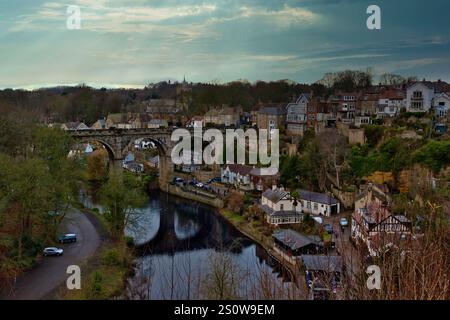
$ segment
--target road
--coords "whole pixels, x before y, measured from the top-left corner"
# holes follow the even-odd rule
[[[78,265],[81,267],[82,263],[94,254],[101,242],[100,234],[88,216],[77,209],[70,209],[64,220],[62,228],[63,232],[77,233],[78,242],[71,244],[65,244],[58,246],[64,249],[64,254],[60,257],[44,257],[39,264],[17,279],[15,289],[8,293],[3,292],[0,296],[1,299],[20,300],[29,300],[48,299],[54,290],[64,283],[69,275],[65,273],[69,265]],[[81,277],[83,274],[83,270],[81,270]]]
[[[351,243],[349,239],[350,238],[351,220],[347,211],[338,215],[334,215],[333,217],[324,219],[325,223],[330,223],[332,225],[337,237],[336,242],[336,247],[341,255],[349,273],[353,275],[357,274],[361,267],[361,259],[358,251]],[[340,226],[339,221],[341,217],[346,217],[349,223],[349,225],[342,231]]]

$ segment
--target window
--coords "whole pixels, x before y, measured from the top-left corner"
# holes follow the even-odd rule
[[[316,203],[314,203],[314,210],[316,210],[317,212],[318,208],[318,204]]]
[[[411,104],[411,108],[416,109],[422,109],[422,102],[412,102]]]
[[[423,97],[422,92],[420,91],[414,91],[413,94],[413,98],[416,99],[422,99]]]
[[[284,211],[284,205],[282,204],[280,204],[280,210],[283,211]]]

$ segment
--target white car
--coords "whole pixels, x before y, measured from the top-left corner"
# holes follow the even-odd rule
[[[64,250],[59,248],[53,247],[48,247],[43,250],[43,255],[46,256],[59,256],[63,255]]]
[[[348,226],[348,220],[345,218],[341,218],[340,221],[340,226],[343,228]]]
[[[199,182],[199,183],[196,184],[196,187],[199,188],[203,188],[204,184]]]
[[[320,217],[313,217],[313,218],[318,224],[322,225],[323,223],[323,219]]]

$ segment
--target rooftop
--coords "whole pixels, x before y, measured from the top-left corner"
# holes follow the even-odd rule
[[[339,256],[312,255],[302,255],[301,257],[304,265],[307,270],[314,271],[339,272],[343,271],[342,270],[342,258]]]
[[[284,229],[282,230],[278,230],[273,233],[273,237],[287,246],[294,250],[307,246],[311,244],[321,244],[321,240],[319,236],[302,234],[290,229]]]
[[[289,192],[285,190],[280,188],[275,188],[277,189],[269,189],[265,191],[262,195],[264,197],[268,199],[272,202],[276,203],[280,201],[281,199],[287,195],[289,195]]]
[[[258,114],[263,114],[279,116],[286,115],[286,110],[283,108],[282,108],[275,106],[263,106],[258,112]]]
[[[244,176],[249,175],[253,168],[254,167],[238,164],[228,164],[225,166],[225,170],[227,167],[231,172],[241,174],[239,175]]]
[[[323,204],[333,205],[339,203],[336,199],[326,194],[308,191],[306,190],[298,190],[301,199],[304,200],[315,202]]]

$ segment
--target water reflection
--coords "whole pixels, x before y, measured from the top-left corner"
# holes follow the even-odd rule
[[[138,259],[135,276],[129,280],[128,294],[131,299],[200,299],[210,297],[213,284],[211,284],[211,273],[216,272],[217,262],[227,264],[226,277],[231,277],[227,281],[234,282],[236,298],[288,298],[299,294],[290,282],[286,272],[267,255],[266,251],[241,234],[217,214],[213,208],[161,193],[154,193],[145,207],[140,210],[139,231],[128,229],[127,234],[134,237],[137,244]]]
[[[135,275],[129,279],[126,298],[135,299],[201,299],[217,297],[213,274],[218,278],[219,271],[223,270],[223,282],[229,284],[232,297],[252,299],[272,299],[303,298],[303,294],[290,282],[289,273],[270,257],[264,249],[243,235],[208,206],[159,192],[153,192],[144,207],[138,209],[131,224],[127,226],[126,235],[135,238],[137,261]],[[80,199],[88,208],[97,208],[102,212],[102,207],[94,202],[92,196],[83,193]]]

